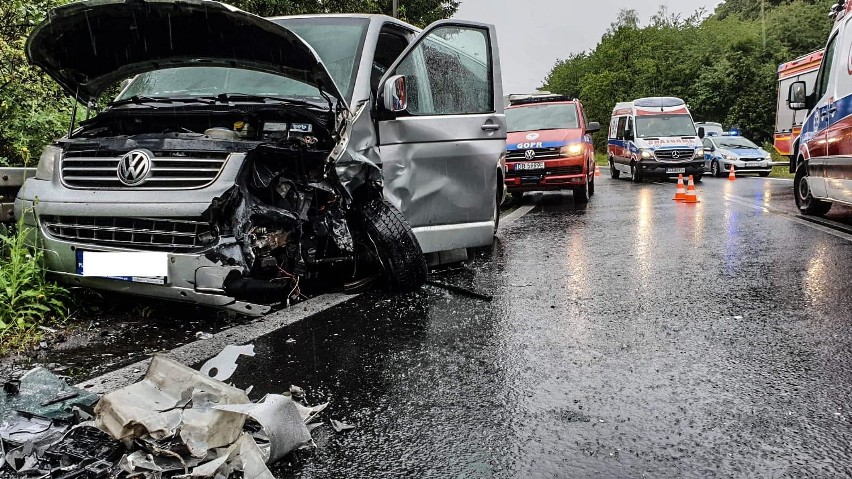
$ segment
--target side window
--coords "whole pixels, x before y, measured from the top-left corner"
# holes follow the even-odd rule
[[[823,62],[819,73],[816,94],[817,102],[824,96],[827,91],[833,76],[833,65],[835,58],[837,40],[839,35],[835,35],[830,41],[826,49]]]
[[[447,25],[430,31],[397,67],[395,74],[406,75],[408,94],[408,113],[412,115],[446,115],[494,112],[491,60],[491,49],[488,29]]]
[[[627,117],[627,121],[625,129],[631,131],[635,135],[636,132],[635,131],[633,125],[633,117]]]
[[[626,123],[627,117],[620,117],[618,120],[618,124],[617,128],[616,137],[618,139],[622,139],[624,138],[624,134]]]
[[[371,72],[371,88],[373,92],[377,91],[381,79],[393,63],[402,53],[408,45],[410,36],[407,33],[392,27],[384,27],[378,37]]]
[[[704,148],[710,149],[713,147],[712,143],[709,139],[705,138],[704,140],[703,138],[703,144]]]
[[[611,120],[610,128],[609,133],[609,138],[617,138],[617,127],[619,118],[617,117],[612,117]]]

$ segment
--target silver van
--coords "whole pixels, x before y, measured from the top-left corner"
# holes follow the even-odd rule
[[[27,40],[27,56],[84,105],[91,105],[110,87],[132,77],[110,105],[44,150],[35,176],[26,181],[16,200],[16,213],[40,235],[49,269],[64,281],[101,289],[204,304],[259,315],[308,291],[330,287],[353,291],[381,275],[396,290],[417,288],[425,279],[424,253],[438,260],[449,253],[492,244],[503,192],[503,162],[506,133],[496,35],[493,26],[452,20],[437,22],[422,31],[390,17],[374,15],[333,15],[262,18],[210,0],[157,1],[88,0],[57,7]]]

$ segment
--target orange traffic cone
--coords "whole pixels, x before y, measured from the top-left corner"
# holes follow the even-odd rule
[[[684,202],[687,203],[697,203],[701,201],[698,198],[694,183],[693,177],[691,174],[688,179],[688,182],[686,194]]]
[[[734,165],[730,163],[729,168],[729,173],[728,180],[730,181],[734,181],[736,180],[735,169]]]
[[[672,200],[679,201],[684,201],[686,198],[686,190],[684,184],[684,179],[682,174],[679,174],[678,179],[676,193]]]
[[[596,165],[595,170],[594,176],[598,177],[602,175],[601,174],[600,169],[598,165]]]

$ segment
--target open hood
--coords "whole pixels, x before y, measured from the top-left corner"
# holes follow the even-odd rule
[[[315,51],[298,36],[284,27],[260,17],[218,2],[207,0],[84,0],[59,7],[51,11],[45,21],[38,25],[27,40],[26,53],[30,62],[42,68],[68,92],[82,102],[96,99],[103,89],[117,82],[143,72],[183,66],[217,66],[241,68],[277,74],[315,85],[345,104],[343,97]]]

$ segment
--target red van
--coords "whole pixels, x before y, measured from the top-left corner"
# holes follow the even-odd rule
[[[576,201],[585,203],[594,192],[594,150],[591,133],[601,130],[599,123],[587,121],[581,101],[551,94],[510,95],[510,106],[505,109],[508,130],[505,180],[507,191],[517,198],[525,192],[534,191],[572,190]]]

